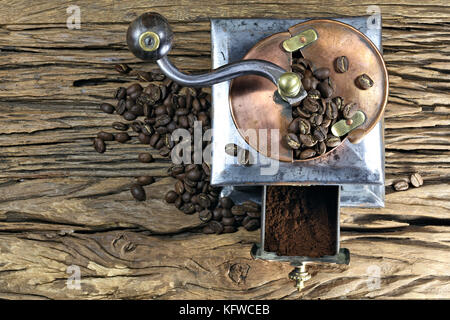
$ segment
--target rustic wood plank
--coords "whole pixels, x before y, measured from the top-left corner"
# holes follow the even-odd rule
[[[190,72],[205,71],[210,68],[209,18],[250,17],[324,17],[365,15],[369,3],[355,3],[349,0],[333,1],[301,1],[284,0],[275,2],[221,0],[213,2],[172,1],[76,1],[81,9],[82,29],[76,30],[66,29],[68,1],[16,1],[4,2],[0,14],[0,185],[0,298],[161,298],[219,298],[223,299],[268,298],[450,298],[449,282],[450,140],[450,57],[450,7],[446,1],[387,0],[377,1],[383,16],[383,47],[390,80],[390,96],[385,115],[386,169],[386,207],[382,209],[343,208],[341,214],[342,246],[351,249],[351,266],[314,265],[309,268],[313,276],[302,293],[297,293],[286,275],[292,268],[287,264],[252,260],[249,251],[252,243],[258,241],[259,232],[245,232],[217,236],[197,234],[200,222],[196,216],[185,215],[163,202],[163,194],[172,187],[173,181],[167,177],[168,162],[151,149],[136,143],[135,139],[126,144],[108,143],[106,154],[97,154],[92,147],[92,139],[99,130],[112,131],[109,126],[119,116],[102,114],[98,109],[99,102],[110,101],[115,88],[133,82],[132,77],[118,75],[112,68],[115,63],[129,62],[132,67],[153,70],[157,65],[138,61],[126,50],[125,35],[128,23],[140,13],[154,9],[167,16],[175,32],[175,46],[171,56],[177,66]],[[151,199],[139,204],[131,199],[128,189],[133,177],[146,174],[154,175],[158,182],[145,188]],[[391,187],[393,182],[418,170],[424,177],[424,187],[395,193]],[[66,287],[67,267],[73,264],[79,265],[82,273],[82,291],[70,290]],[[377,266],[381,272],[380,288],[372,290],[368,288],[369,268]],[[157,160],[150,165],[137,163],[136,154],[148,149]]]

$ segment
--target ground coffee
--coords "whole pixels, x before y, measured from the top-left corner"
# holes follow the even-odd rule
[[[267,186],[266,203],[265,230],[265,239],[264,250],[282,256],[297,256],[320,257],[326,255],[336,255],[336,248],[338,193],[338,186],[310,186],[306,187],[284,186]]]

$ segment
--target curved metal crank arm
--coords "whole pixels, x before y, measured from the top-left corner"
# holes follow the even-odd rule
[[[157,13],[145,13],[133,21],[130,25],[127,32],[127,42],[129,48],[135,56],[143,60],[156,61],[163,73],[168,77],[181,85],[191,87],[203,87],[230,80],[240,76],[251,75],[256,75],[264,77],[270,80],[277,86],[279,95],[286,101],[292,104],[297,102],[304,98],[306,94],[302,87],[300,78],[296,73],[288,72],[282,68],[270,62],[262,60],[247,60],[229,64],[221,67],[209,73],[194,75],[189,75],[182,72],[175,67],[170,61],[167,56],[172,46],[173,34],[168,22],[165,18]]]

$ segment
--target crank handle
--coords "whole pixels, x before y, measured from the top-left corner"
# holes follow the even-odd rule
[[[183,86],[192,87],[205,87],[246,75],[256,75],[264,77],[273,82],[278,87],[278,92],[283,99],[291,104],[298,102],[306,96],[306,92],[302,88],[301,79],[296,73],[288,72],[277,65],[267,61],[254,59],[231,63],[216,69],[208,73],[193,75],[183,73],[172,64],[167,56],[173,45],[173,33],[168,22],[164,17],[157,13],[143,13],[130,24],[127,33],[127,44],[132,53],[137,57],[143,60],[156,62],[163,73],[169,78]]]

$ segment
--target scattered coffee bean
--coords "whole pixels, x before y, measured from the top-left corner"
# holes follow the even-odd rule
[[[329,68],[318,68],[320,69],[316,69],[313,73],[313,76],[318,79],[320,80],[324,80],[328,78],[330,76],[330,72]]]
[[[149,163],[154,161],[154,159],[150,153],[139,153],[138,158],[139,161],[143,163]]]
[[[204,210],[199,213],[199,219],[203,222],[208,222],[212,219],[212,215],[213,216],[211,211],[209,210]]]
[[[358,110],[358,105],[355,103],[352,102],[345,105],[342,110],[342,114],[345,119],[349,119],[353,117]]]
[[[95,138],[94,141],[94,146],[95,150],[99,153],[104,153],[106,150],[106,146],[103,140],[99,138]]]
[[[316,155],[316,151],[312,149],[306,149],[301,152],[299,157],[301,158],[299,159],[307,159],[312,157]]]
[[[177,199],[180,196],[174,191],[170,191],[166,193],[165,199],[167,203],[174,203]]]
[[[127,132],[120,132],[122,133],[117,133],[115,136],[115,140],[119,142],[120,143],[124,143],[131,139]]]
[[[415,173],[410,176],[410,181],[413,186],[417,188],[423,185],[423,179],[419,173]]]
[[[117,64],[113,67],[115,68],[117,72],[124,74],[128,74],[131,70],[131,69],[127,64],[123,63],[121,64]]]
[[[119,122],[113,122],[112,124],[112,128],[114,128],[116,130],[123,131],[127,131],[129,127],[129,125],[125,123]]]
[[[97,134],[97,138],[98,138],[104,141],[113,141],[114,139],[114,135],[111,133],[107,133],[102,131]]]
[[[299,149],[301,146],[300,142],[296,135],[292,133],[291,133],[287,135],[286,136],[285,138],[286,142],[291,149]]]
[[[113,113],[115,109],[114,106],[108,103],[103,103],[100,105],[100,109],[104,112],[110,114],[112,114]]]
[[[142,186],[148,185],[154,183],[155,181],[154,177],[150,176],[141,176],[136,179],[137,184],[138,184]]]
[[[405,180],[401,180],[399,181],[395,182],[393,186],[396,191],[404,191],[408,189],[409,187],[408,182],[404,181]]]
[[[144,201],[146,198],[146,194],[144,189],[141,185],[137,184],[133,184],[130,190],[132,195],[136,200],[140,201]]]

